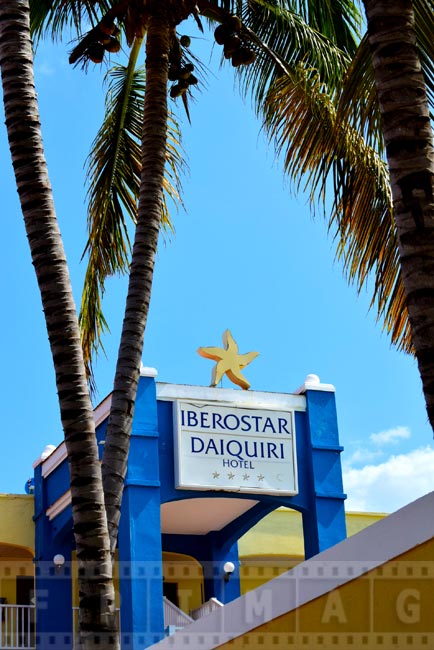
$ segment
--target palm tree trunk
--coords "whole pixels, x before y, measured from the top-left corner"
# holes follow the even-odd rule
[[[79,574],[80,612],[84,648],[102,648],[98,640],[116,638],[113,634],[114,610],[114,594],[108,534],[92,409],[85,373],[77,318],[62,241],[57,222],[43,148],[33,72],[33,57],[29,26],[29,11],[28,0],[1,0],[0,5],[0,59],[7,130],[17,186],[33,263],[38,281],[54,365],[59,402],[70,469],[73,521]]]
[[[126,474],[130,435],[142,355],[144,335],[150,300],[154,266],[160,228],[162,193],[166,154],[167,120],[167,78],[170,41],[170,32],[166,1],[154,2],[147,28],[146,57],[146,84],[142,146],[142,174],[139,199],[138,214],[132,258],[127,299],[113,391],[111,409],[103,455],[103,482],[112,552],[116,545],[124,478]]]
[[[425,87],[415,35],[413,6],[411,0],[364,0],[377,91],[382,117],[387,156],[390,173],[396,229],[398,238],[401,269],[412,332],[412,339],[418,362],[429,419],[434,430],[434,177],[434,149]]]

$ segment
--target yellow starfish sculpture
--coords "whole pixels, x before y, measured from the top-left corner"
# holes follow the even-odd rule
[[[260,354],[257,352],[251,352],[244,354],[238,354],[238,346],[228,328],[223,335],[223,340],[224,348],[216,347],[200,347],[197,351],[202,357],[218,361],[213,369],[211,386],[216,386],[220,381],[225,373],[231,381],[245,390],[249,389],[250,385],[246,378],[242,375],[241,370],[254,360]]]

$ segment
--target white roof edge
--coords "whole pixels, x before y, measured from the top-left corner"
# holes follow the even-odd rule
[[[318,375],[312,373],[307,375],[304,382],[294,393],[297,394],[304,394],[308,390],[313,390],[327,392],[336,392],[335,386],[331,384],[321,383]]]
[[[33,470],[40,464],[43,464],[42,473],[43,478],[45,478],[55,470],[67,457],[65,441],[62,441],[56,448],[53,444],[53,449],[49,455],[44,456],[44,453],[50,445],[47,445],[40,457],[33,462]],[[94,410],[93,414],[94,416],[95,426],[97,426],[108,417],[110,410],[112,396],[110,393]]]
[[[58,446],[53,448],[52,452],[45,458],[43,453],[33,464],[34,470],[38,465],[42,464],[42,475],[44,478],[47,476],[59,466],[67,456],[66,447],[64,440]]]
[[[163,400],[172,400],[176,399],[189,400],[196,400],[210,402],[220,402],[240,407],[253,408],[287,408],[304,411],[306,408],[305,396],[291,394],[256,391],[250,391],[199,386],[162,383],[158,382],[156,383],[157,398]]]
[[[222,608],[180,630],[173,635],[151,646],[148,650],[180,650],[187,646],[207,650],[211,650],[311,601],[391,560],[434,537],[434,519],[431,515],[434,508],[434,492],[430,493],[327,550],[298,565],[293,569],[226,605]],[[257,606],[265,601],[268,606]],[[273,593],[270,599],[270,589]]]
[[[151,377],[155,377],[159,374],[158,373],[157,369],[153,367],[148,367],[141,364],[140,369],[140,376]]]
[[[111,405],[112,399],[112,393],[111,393],[105,397],[102,402],[99,403],[95,408],[93,412],[95,424],[96,427],[103,421],[107,418],[110,412]]]
[[[70,505],[71,501],[71,492],[72,491],[68,490],[52,504],[48,507],[46,511],[46,515],[50,521],[60,514]]]

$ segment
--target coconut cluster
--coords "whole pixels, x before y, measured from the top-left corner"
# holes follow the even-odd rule
[[[99,24],[95,34],[95,40],[89,44],[86,50],[87,57],[94,63],[102,63],[105,53],[105,52],[116,53],[121,49],[121,45],[118,36],[120,32],[119,28],[116,27],[114,22],[110,19],[103,19]]]
[[[241,35],[242,23],[240,19],[237,15],[230,15],[227,19],[215,29],[214,36],[215,40],[218,44],[223,46],[224,58],[231,59],[233,67],[238,67],[241,65],[249,65],[255,61],[256,53],[245,44]]]
[[[177,39],[171,49],[169,60],[168,79],[172,82],[176,82],[171,86],[170,95],[173,99],[179,97],[185,93],[191,85],[196,85],[199,79],[193,74],[194,66],[191,62],[184,60],[182,48],[188,48],[192,42],[189,36],[184,35]]]

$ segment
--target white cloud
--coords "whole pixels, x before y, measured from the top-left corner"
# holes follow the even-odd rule
[[[377,460],[383,456],[385,452],[381,450],[377,449],[373,450],[364,447],[360,447],[347,458],[343,455],[343,467],[349,469],[356,464],[372,462],[372,461]]]
[[[382,512],[392,512],[434,489],[434,449],[427,446],[412,451],[406,454],[394,455],[378,465],[369,464],[359,468],[349,467],[343,472],[344,488],[348,496],[345,507],[349,511]]]
[[[405,426],[399,426],[394,428],[382,431],[378,433],[374,433],[370,435],[370,439],[374,444],[379,445],[393,444],[400,440],[404,439],[408,439],[411,435],[410,429]]]

